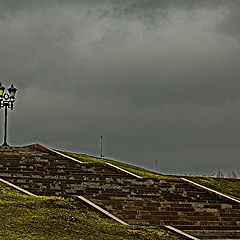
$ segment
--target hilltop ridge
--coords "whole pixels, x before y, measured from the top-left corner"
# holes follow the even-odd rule
[[[168,228],[192,239],[239,239],[240,235],[240,201],[223,194],[205,186],[202,184],[206,183],[210,186],[216,180],[206,181],[209,179],[162,175],[148,170],[112,160],[93,157],[81,154],[69,157],[64,153],[50,149],[38,144],[34,144],[22,147],[0,147],[0,177],[7,183],[29,194],[34,194],[40,196],[48,196],[75,197],[79,200],[104,214],[122,224],[145,225],[151,226],[152,225]],[[229,192],[229,188],[222,189],[230,194],[234,192],[234,186]],[[236,189],[240,181],[237,180],[232,182]],[[224,181],[230,183],[225,179],[215,179],[219,182]],[[221,188],[221,184],[215,184],[217,188]],[[201,184],[195,183],[201,181]],[[141,176],[137,175],[138,172]]]

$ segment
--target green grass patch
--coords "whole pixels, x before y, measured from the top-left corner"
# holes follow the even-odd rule
[[[142,177],[155,178],[160,178],[167,177],[167,176],[143,168],[126,163],[110,159],[105,158],[101,158],[92,156],[85,154],[76,153],[66,152],[61,152],[63,153],[74,158],[86,163],[96,163],[94,162],[103,163],[109,163],[128,171],[132,173]]]
[[[205,186],[222,193],[240,200],[240,180],[236,179],[224,178],[219,178],[201,177],[185,177],[188,178],[188,179]]]
[[[66,199],[58,197],[33,197],[22,194],[6,185],[1,183],[0,186],[0,222],[0,239],[7,240],[17,240],[15,239],[28,240],[33,239],[40,240],[44,239],[51,240],[61,239],[68,240],[66,239],[72,240],[76,239],[81,240],[112,240],[135,239],[154,240],[158,239],[169,240],[174,240],[181,239],[174,234],[160,227],[148,227],[133,225],[129,226],[125,226],[105,217],[101,214],[96,212],[88,207],[78,200],[72,198]]]

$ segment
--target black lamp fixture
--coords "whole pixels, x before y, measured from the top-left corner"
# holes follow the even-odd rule
[[[8,91],[9,93],[10,99],[15,99],[15,95],[17,90],[14,86],[13,83],[9,89],[8,87]]]
[[[3,146],[8,146],[7,141],[7,110],[9,107],[12,111],[13,109],[14,104],[15,100],[15,97],[17,89],[15,88],[13,84],[7,89],[9,93],[5,92],[5,87],[1,85],[3,84],[1,82],[0,84],[0,108],[5,108],[5,114],[4,131],[4,141],[2,145]]]

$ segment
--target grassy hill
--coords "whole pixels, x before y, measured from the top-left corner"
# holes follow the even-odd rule
[[[85,205],[77,199],[70,198],[66,199],[57,197],[33,197],[25,195],[3,184],[0,184],[0,206],[1,210],[0,219],[1,223],[0,228],[0,239],[6,240],[17,239],[58,239],[103,240],[129,240],[133,239],[152,240],[158,239],[167,240],[177,240],[182,238],[172,233],[161,227],[153,226],[137,226],[139,225],[124,226],[108,218]],[[231,179],[221,178],[193,177],[186,177],[189,179],[196,182],[236,198],[240,199],[240,181]],[[107,162],[144,177],[180,177],[178,176],[168,176],[164,175],[125,163],[105,158],[100,158],[84,154],[70,153],[63,152],[84,162]]]
[[[51,240],[61,239],[96,240],[118,240],[133,239],[154,240],[158,239],[167,240],[174,240],[181,239],[174,234],[160,227],[146,227],[133,225],[129,226],[124,226],[117,223],[112,220],[107,218],[91,209],[77,200],[71,199],[65,199],[57,197],[33,197],[22,194],[8,186],[1,183],[0,186],[0,207],[1,211],[0,218],[0,239],[6,240],[27,239],[35,239],[40,240],[44,239]]]
[[[240,200],[240,181],[239,179],[221,178],[202,177],[201,177],[186,177],[190,180],[205,186],[214,190],[218,191],[236,199]]]

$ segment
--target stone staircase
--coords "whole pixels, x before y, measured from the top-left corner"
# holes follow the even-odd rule
[[[137,178],[127,173],[106,164],[100,163],[81,163],[60,155],[39,145],[32,145],[24,147],[0,147],[0,178],[10,182],[24,189],[37,195],[58,196],[73,196],[80,195],[91,201],[117,217],[130,224],[140,224],[169,225],[178,229],[199,239],[240,239],[240,204],[236,202],[205,190],[199,187],[194,186],[179,178]]]

